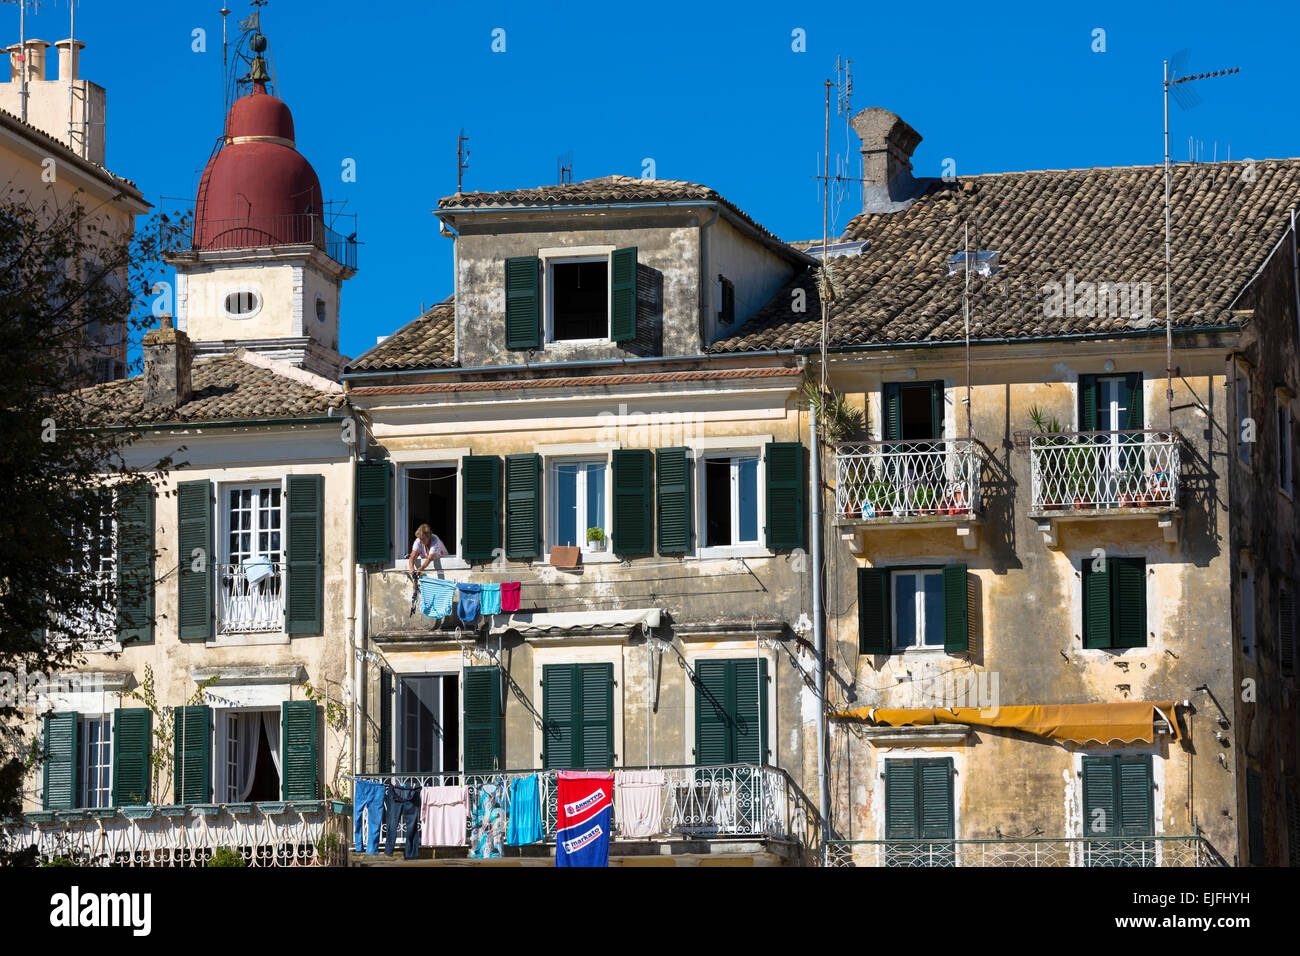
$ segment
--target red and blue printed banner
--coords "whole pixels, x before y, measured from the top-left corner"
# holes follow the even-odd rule
[[[613,774],[560,771],[558,775],[556,867],[607,867],[609,863],[609,850],[612,814]]]

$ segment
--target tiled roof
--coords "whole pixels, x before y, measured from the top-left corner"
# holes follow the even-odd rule
[[[720,203],[771,241],[785,245],[780,239],[714,190],[706,186],[684,181],[642,179],[618,174],[573,183],[491,192],[458,193],[439,200],[439,209],[453,211],[460,209],[484,207],[526,207],[550,205],[590,205],[608,203],[652,203],[695,201]]]
[[[839,240],[869,240],[861,256],[832,259],[831,272],[837,295],[831,307],[829,338],[831,346],[919,343],[962,339],[962,274],[947,276],[946,261],[964,248],[964,227],[970,225],[970,249],[1001,252],[1001,269],[987,279],[971,274],[971,339],[1113,333],[1164,325],[1163,168],[1156,166],[989,174],[935,185],[904,212],[857,215]],[[1265,261],[1287,227],[1289,210],[1300,201],[1300,159],[1176,166],[1172,174],[1173,261],[1171,271],[1175,326],[1192,327],[1225,324],[1222,316]],[[805,270],[733,335],[712,345],[711,352],[729,352],[812,346],[820,340],[820,302],[812,272]],[[1051,281],[1065,286],[1072,276],[1076,287],[1075,302],[1082,307],[1078,282],[1151,283],[1150,319],[1096,313],[1048,315],[1045,287]],[[795,313],[796,289],[804,290],[806,309]]]
[[[325,416],[331,407],[342,407],[346,402],[340,386],[320,387],[311,382],[318,377],[294,368],[289,375],[277,370],[283,364],[255,356],[246,359],[242,351],[195,363],[192,369],[192,395],[189,401],[173,410],[145,410],[143,404],[143,379],[140,375],[87,388],[74,393],[76,400],[87,405],[90,417],[104,425],[179,424],[286,419]]]
[[[351,362],[344,371],[396,370],[414,368],[442,368],[455,366],[455,342],[454,297],[448,297]]]
[[[353,387],[348,394],[359,397],[393,395],[545,388],[617,386],[742,379],[797,376],[802,373],[797,369],[786,367],[765,367],[757,368],[688,370],[672,372],[657,372],[488,381],[423,383],[406,385]]]
[[[36,126],[5,110],[0,109],[0,126],[5,126],[25,137],[45,150],[66,162],[72,163],[114,187],[120,189],[131,198],[148,206],[136,184],[132,181],[116,175],[104,167],[83,158],[65,143]]]

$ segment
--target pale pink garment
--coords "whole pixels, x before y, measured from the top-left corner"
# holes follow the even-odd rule
[[[635,839],[653,836],[663,831],[663,805],[666,777],[663,771],[620,771],[617,776],[615,791],[616,815],[622,837]]]
[[[443,846],[465,846],[467,842],[467,829],[469,808],[468,791],[465,786],[423,787],[421,800],[420,821],[421,845],[426,847]]]

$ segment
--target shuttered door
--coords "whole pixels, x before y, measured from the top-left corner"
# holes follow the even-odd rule
[[[112,801],[114,806],[137,806],[148,802],[151,771],[151,712],[145,708],[117,708],[113,713]]]
[[[546,665],[543,670],[544,767],[548,769],[605,769],[613,766],[613,664],[596,664]]]
[[[759,765],[768,761],[767,660],[745,658],[730,660],[700,660],[695,663],[695,757],[698,765],[743,764]]]
[[[505,338],[507,349],[531,349],[540,347],[539,296],[539,260],[534,256],[506,258],[505,267],[506,301],[505,306]]]
[[[700,765],[719,765],[731,762],[731,744],[732,738],[728,708],[729,669],[727,660],[701,660],[695,664],[695,762]]]
[[[611,256],[611,298],[612,310],[610,326],[610,337],[612,341],[621,342],[635,340],[637,331],[636,313],[637,247],[614,250]]]
[[[900,386],[894,383],[884,384],[883,400],[884,411],[882,425],[883,431],[883,439],[887,441],[896,441],[901,439],[901,409]]]
[[[651,516],[651,456],[649,450],[634,449],[612,451],[613,515],[612,547],[615,554],[642,555],[652,553]]]
[[[917,802],[917,761],[911,759],[885,760],[885,834],[887,840],[914,840],[919,838],[920,826]]]
[[[282,702],[282,798],[286,800],[315,800],[319,798],[318,717],[318,705],[308,700]]]
[[[1111,644],[1111,616],[1112,606],[1110,565],[1114,559],[1105,560],[1100,568],[1095,567],[1095,559],[1087,556],[1082,562],[1084,648],[1109,648]]]
[[[574,769],[574,725],[579,705],[575,698],[581,692],[577,685],[577,665],[546,665],[543,669],[543,766],[547,769]]]
[[[890,654],[892,645],[890,619],[889,573],[886,569],[870,568],[860,568],[858,572],[858,596],[859,652],[865,654]]]
[[[540,557],[540,456],[536,454],[507,455],[505,462],[506,503],[505,516],[506,556],[514,560]]]
[[[392,534],[392,465],[387,460],[356,463],[354,486],[355,504],[355,529],[357,562],[361,564],[385,564],[393,559]]]
[[[804,448],[799,442],[770,442],[765,445],[766,501],[766,544],[769,549],[776,550],[803,548],[805,544],[804,511]]]
[[[501,732],[500,669],[495,666],[465,667],[464,676],[464,731],[465,771],[471,773],[481,773],[501,769]]]
[[[208,480],[180,482],[177,487],[179,550],[178,600],[179,636],[181,640],[210,640],[213,635],[213,577],[212,492]]]
[[[1082,761],[1083,785],[1083,836],[1088,839],[1111,837],[1117,834],[1117,798],[1115,782],[1114,757],[1083,756]]]
[[[614,760],[613,737],[613,666],[610,662],[579,665],[578,670],[581,680],[581,731],[580,752],[575,755],[575,765],[587,769],[605,769],[613,766]]]
[[[762,765],[767,762],[767,659],[735,659],[728,662],[734,703],[734,720],[732,728],[731,763]]]
[[[944,608],[944,645],[946,653],[962,653],[971,650],[971,641],[967,583],[967,565],[962,563],[945,566],[942,570],[942,581]]]
[[[1146,581],[1145,560],[1141,558],[1109,558],[1107,563],[1113,597],[1113,635],[1111,646],[1116,648],[1145,647],[1147,640],[1146,611]]]
[[[463,524],[461,545],[463,558],[468,561],[490,561],[496,558],[500,542],[501,513],[500,484],[501,461],[497,456],[467,456],[462,461],[462,514]]]
[[[953,762],[951,758],[917,760],[918,772],[919,800],[918,817],[919,821],[918,836],[924,840],[950,840],[954,837],[953,776]]]
[[[178,804],[207,804],[211,798],[211,713],[208,705],[194,705],[174,708],[174,739],[174,802]]]
[[[685,447],[659,448],[655,454],[657,484],[656,491],[658,550],[660,554],[679,554],[689,551],[691,542],[691,499],[689,481],[689,452]]]
[[[319,475],[291,475],[286,477],[286,575],[285,628],[287,634],[320,634],[323,630],[323,477]]]
[[[54,713],[44,717],[42,786],[43,790],[43,810],[66,810],[76,808],[78,790],[77,767],[79,718],[77,713]]]
[[[116,568],[118,595],[116,626],[119,641],[123,644],[130,642],[147,643],[153,641],[154,595],[154,495],[152,486],[145,484],[123,486],[117,493],[117,557]]]
[[[1123,837],[1150,837],[1154,832],[1152,772],[1151,758],[1147,756],[1116,756],[1118,806],[1117,835]]]

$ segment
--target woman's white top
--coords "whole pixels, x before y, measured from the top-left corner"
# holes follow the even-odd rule
[[[411,548],[411,554],[417,558],[423,563],[431,554],[435,557],[446,556],[450,554],[437,535],[432,535],[430,545],[427,549],[422,540],[417,537],[414,541]]]

